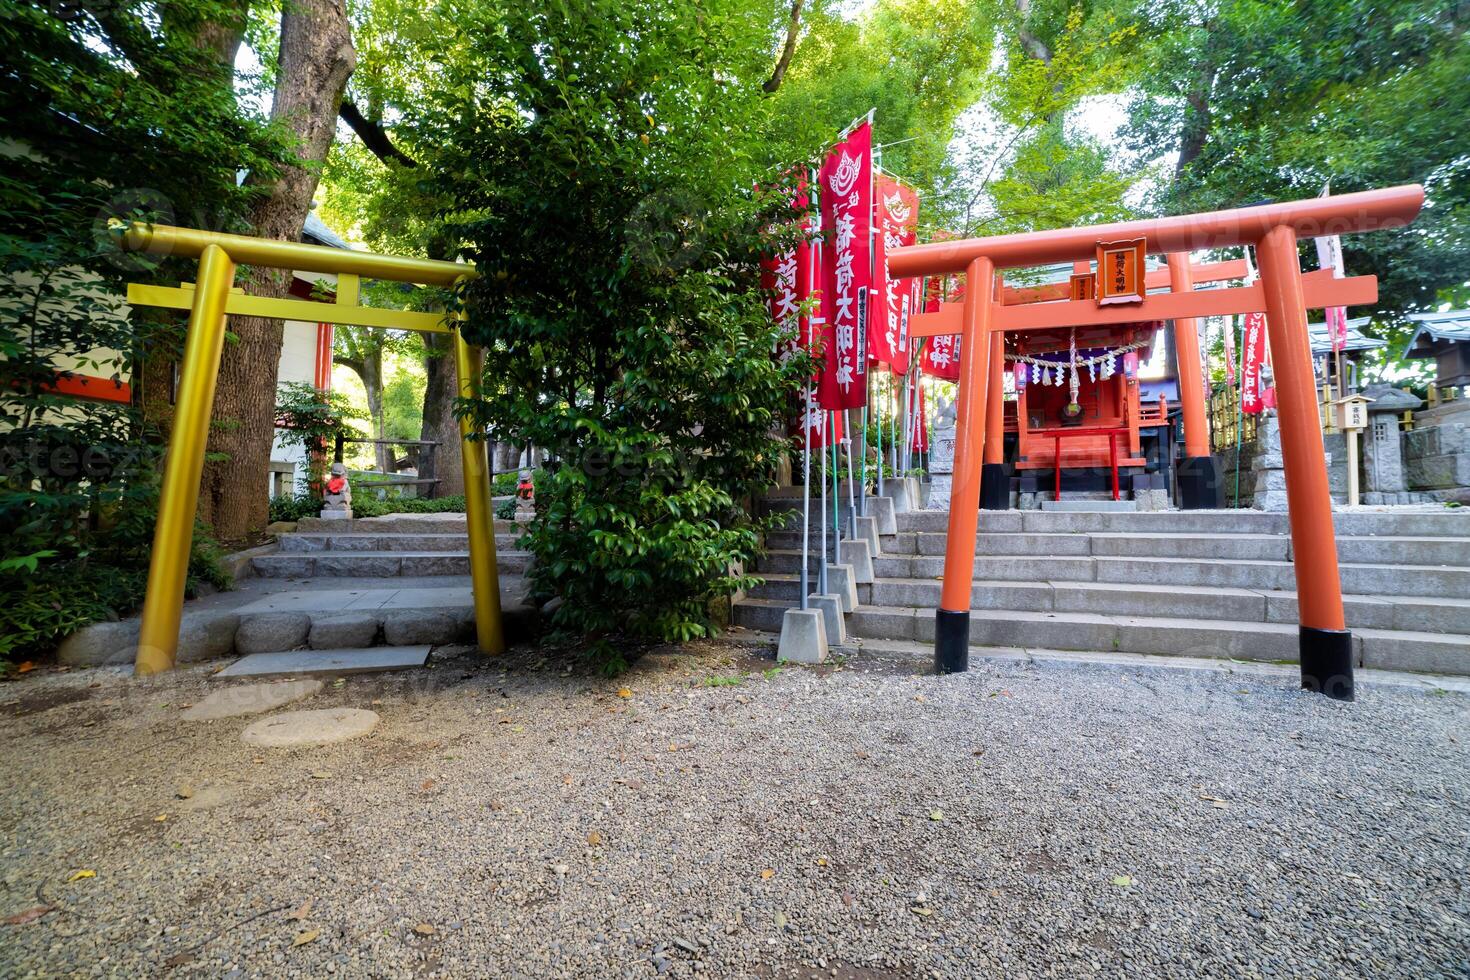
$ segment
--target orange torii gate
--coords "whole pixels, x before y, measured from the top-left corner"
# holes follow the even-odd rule
[[[1408,186],[1186,216],[909,246],[889,252],[889,276],[896,278],[964,273],[970,286],[958,307],[912,318],[911,336],[962,335],[953,481],[940,606],[936,611],[935,660],[939,673],[967,670],[970,609],[990,388],[996,380],[991,365],[995,339],[1005,332],[1265,312],[1274,368],[1299,611],[1301,685],[1340,700],[1353,700],[1352,636],[1345,626],[1328,479],[1307,328],[1307,308],[1360,305],[1377,301],[1376,277],[1334,278],[1331,270],[1302,274],[1297,249],[1299,238],[1375,231],[1404,226],[1416,217],[1425,200],[1422,186]],[[1102,243],[1140,239],[1147,253],[1170,256],[1170,292],[1142,296],[1135,302],[1104,305],[1090,299],[1071,299],[1042,287],[1022,300],[1022,290],[995,292],[997,270],[1092,259]],[[1255,284],[1193,292],[1187,255],[1194,250],[1255,245],[1261,278]],[[1189,406],[1187,391],[1202,397],[1197,358],[1181,348],[1179,378],[1184,410],[1186,457],[1205,455],[1203,405]]]

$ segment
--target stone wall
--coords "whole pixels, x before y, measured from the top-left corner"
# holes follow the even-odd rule
[[[1407,488],[1423,501],[1470,503],[1470,400],[1457,400],[1414,414],[1414,430],[1402,434],[1403,473]]]

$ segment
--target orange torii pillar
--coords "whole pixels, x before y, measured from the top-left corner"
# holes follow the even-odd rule
[[[1177,465],[1176,474],[1181,510],[1223,508],[1223,480],[1219,459],[1211,454],[1206,422],[1197,320],[1192,317],[1181,317],[1174,320],[1177,374],[1184,432],[1184,453]],[[1188,252],[1171,252],[1167,257],[1171,291],[1177,293],[1188,292],[1194,289],[1192,263]]]
[[[968,669],[969,626],[986,426],[983,412],[988,396],[991,321],[995,306],[988,285],[994,280],[994,261],[984,256],[971,260],[966,269],[966,284],[961,317],[960,371],[957,402],[955,444],[945,566],[940,606],[936,613],[935,664],[938,673],[962,672]]]
[[[1409,186],[1203,214],[901,247],[889,253],[889,276],[900,278],[966,272],[969,284],[990,282],[996,269],[1079,261],[1093,254],[1099,242],[1145,238],[1147,251],[1157,255],[1255,243],[1260,257],[1260,283],[1231,289],[1143,296],[1138,305],[1119,309],[1069,301],[1014,307],[998,306],[984,290],[968,288],[960,311],[961,363],[954,471],[940,608],[936,610],[935,658],[940,673],[966,669],[984,432],[991,331],[1050,329],[1059,326],[1266,312],[1273,354],[1299,610],[1299,653],[1302,687],[1341,700],[1354,699],[1352,638],[1345,625],[1325,461],[1306,324],[1308,293],[1314,305],[1358,305],[1377,301],[1376,281],[1371,277],[1340,279],[1313,274],[1310,291],[1301,272],[1297,252],[1298,235],[1346,234],[1396,228],[1412,222],[1424,204],[1423,187]],[[954,332],[942,311],[910,322],[914,337]]]

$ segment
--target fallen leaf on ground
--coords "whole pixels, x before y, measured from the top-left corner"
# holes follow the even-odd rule
[[[587,843],[592,846],[599,846],[602,842],[603,839],[600,833],[596,831],[592,831],[587,836]]]
[[[914,700],[917,702],[923,703],[927,700],[924,695],[920,694],[919,695],[915,695]]]
[[[298,947],[313,942],[320,936],[320,929],[310,929],[299,933],[295,936],[292,943],[292,947]]]
[[[29,672],[35,668],[35,663],[31,661],[24,661],[16,666],[16,673],[25,673]]]
[[[782,912],[778,911],[774,915],[774,923],[777,929],[785,929],[787,922],[787,918]]]
[[[186,800],[192,798],[195,792],[191,785],[185,784],[178,787],[175,794],[177,798]]]
[[[774,876],[776,872],[772,869],[767,868],[760,872],[760,877],[764,880],[768,880]]]
[[[828,859],[824,857],[819,857],[816,862],[819,867],[824,867],[828,866]]]
[[[1119,875],[1112,878],[1112,883],[1120,887],[1130,887],[1135,881],[1129,875]]]
[[[563,785],[572,785],[573,781],[572,776],[568,775],[563,777]]]
[[[866,760],[870,758],[869,754],[867,752],[860,750],[854,750],[855,757],[861,760]]]
[[[164,822],[169,819],[169,815],[166,813],[161,813],[154,818],[153,817],[154,822]]]
[[[96,873],[94,870],[86,869],[75,871],[68,879],[68,882],[74,882],[83,879],[96,878]]]
[[[616,693],[619,698],[628,699],[632,699],[633,693],[630,689],[625,687],[626,688],[620,688]]]
[[[421,923],[414,926],[413,931],[421,935],[432,935],[436,932],[435,927],[427,923]]]
[[[3,921],[7,925],[24,925],[36,921],[49,912],[54,910],[52,906],[43,906],[34,907],[8,917]]]
[[[288,914],[287,919],[292,920],[301,921],[306,919],[312,909],[313,903],[313,899],[308,899],[297,908]]]
[[[944,813],[940,810],[934,810],[929,815],[929,819],[936,822],[945,820]]]
[[[1227,808],[1228,802],[1220,797],[1207,794],[1200,794],[1199,800],[1210,802],[1215,808]]]
[[[912,907],[910,911],[921,916],[926,917],[933,915],[933,909],[918,907]]]
[[[420,785],[420,790],[423,792],[428,792],[434,787],[434,779],[427,779]]]

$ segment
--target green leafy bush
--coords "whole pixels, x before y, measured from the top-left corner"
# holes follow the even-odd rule
[[[272,498],[270,502],[269,519],[272,523],[279,522],[296,522],[306,517],[319,516],[322,504],[319,498],[309,495],[288,496],[283,495]]]
[[[465,510],[465,501],[463,495],[452,495],[433,499],[391,496],[381,500],[369,497],[359,500],[355,498],[352,504],[354,517],[374,517],[398,513],[459,513]]]

